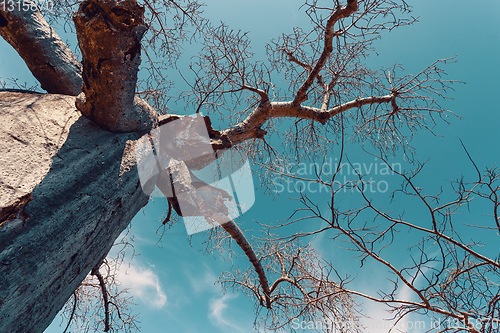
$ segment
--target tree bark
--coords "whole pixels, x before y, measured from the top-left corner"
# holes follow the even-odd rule
[[[6,2],[6,6],[0,6],[0,35],[15,49],[25,62],[34,76],[40,83],[42,88],[49,93],[63,94],[75,96],[79,94],[82,86],[81,65],[74,55],[44,18],[38,10],[32,10],[31,6],[25,10],[16,5],[11,12]]]
[[[138,69],[141,62],[141,48],[140,41],[146,29],[143,19],[144,8],[137,5],[135,0],[117,2],[110,0],[87,0],[82,2],[74,18],[80,48],[82,52],[83,74],[83,93],[77,97],[77,107],[83,114],[103,128],[116,132],[130,132],[151,129],[157,121],[156,113],[146,102],[135,96]]]
[[[141,190],[135,160],[134,143],[142,133],[115,134],[102,129],[81,115],[74,107],[74,97],[59,95],[47,95],[0,92],[0,121],[3,125],[0,131],[0,254],[0,332],[43,332],[92,268],[108,253],[114,241],[149,199]]]
[[[75,19],[84,64],[83,91],[77,99],[76,105],[87,118],[75,110],[75,98],[61,95],[47,95],[0,92],[0,120],[4,125],[0,131],[0,262],[0,332],[43,332],[92,268],[106,256],[115,240],[136,214],[149,200],[140,187],[134,152],[134,141],[157,123],[157,113],[144,101],[134,96],[140,57],[140,40],[145,29],[142,19],[143,9],[133,1],[115,2],[111,1],[87,0],[82,3]],[[16,48],[45,90],[69,95],[78,95],[83,85],[79,63],[38,11],[24,12],[0,12],[0,34]],[[105,130],[135,133],[115,134]]]

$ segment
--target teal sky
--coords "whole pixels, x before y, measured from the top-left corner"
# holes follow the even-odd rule
[[[420,186],[434,190],[463,174],[471,180],[475,179],[475,172],[460,144],[459,137],[463,142],[481,170],[498,162],[500,135],[500,110],[497,99],[499,87],[500,67],[498,60],[500,52],[500,1],[486,0],[479,3],[460,0],[414,0],[409,2],[414,8],[413,15],[419,17],[419,23],[387,33],[375,45],[379,56],[372,56],[366,61],[371,68],[387,67],[400,62],[409,72],[416,73],[438,59],[456,56],[456,62],[445,67],[449,79],[460,80],[466,84],[456,84],[443,105],[462,118],[450,118],[450,126],[438,121],[435,132],[439,137],[420,131],[413,141],[419,160],[429,161],[420,178]],[[162,239],[157,231],[167,207],[165,199],[155,198],[132,221],[129,235],[133,237],[136,255],[120,273],[123,286],[129,289],[134,298],[142,332],[251,332],[254,319],[254,302],[243,294],[223,293],[214,283],[220,273],[233,267],[245,269],[250,264],[236,247],[238,257],[231,262],[222,260],[218,255],[205,255],[200,244],[206,233],[196,234],[190,246],[183,223],[179,223],[165,232]],[[211,0],[204,11],[212,21],[223,21],[233,28],[250,32],[253,50],[259,55],[263,53],[265,43],[296,26],[306,26],[308,18],[300,8],[301,0],[246,1]],[[357,263],[339,249],[340,245],[321,235],[312,242],[323,256],[338,263],[340,271],[357,273],[358,280],[351,286],[369,292],[385,286],[385,271],[370,263],[358,270]],[[260,226],[255,221],[270,224],[287,218],[298,203],[289,199],[297,195],[285,193],[274,198],[258,188],[255,205],[247,213],[236,221],[243,229],[259,230]],[[31,83],[35,81],[20,58],[6,42],[0,39],[0,79],[16,78]],[[368,304],[364,309],[377,321],[391,317],[376,306]],[[373,158],[361,154],[353,147],[351,157],[362,163],[371,163]],[[58,316],[45,333],[62,332],[65,323],[60,327],[61,320]],[[329,201],[316,194],[310,194],[320,207],[325,208]],[[418,206],[406,208],[418,218],[420,213]],[[497,251],[497,244],[488,243],[484,251]],[[399,181],[389,176],[384,178],[394,187]],[[396,260],[405,260],[401,253],[390,254]],[[402,161],[402,156],[396,155],[394,161]],[[371,332],[383,332],[388,331],[375,329]]]

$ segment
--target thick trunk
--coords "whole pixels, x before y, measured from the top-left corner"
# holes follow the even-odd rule
[[[142,192],[135,163],[134,143],[141,133],[117,134],[101,129],[80,114],[74,107],[75,98],[61,95],[45,95],[2,92],[0,96],[0,121],[3,125],[0,131],[0,256],[0,332],[43,332],[94,265],[107,254],[114,241],[126,227],[137,212],[147,203],[148,197]]]
[[[79,94],[82,86],[81,65],[71,51],[64,43],[38,10],[32,10],[31,5],[27,7],[12,6],[12,9],[5,0],[5,6],[0,6],[0,34],[8,43],[12,45],[25,62],[34,76],[40,83],[42,88],[48,92],[75,96]]]
[[[141,48],[140,41],[146,29],[143,20],[144,9],[133,0],[118,2],[110,0],[87,0],[82,2],[74,18],[80,48],[82,52],[83,76],[83,92],[77,99],[77,108],[86,116],[102,127],[115,132],[127,132],[151,129],[157,120],[156,112],[144,101],[135,96],[138,69],[141,62]]]
[[[45,90],[74,96],[83,91],[78,98],[60,95],[47,95],[0,92],[0,180],[0,332],[43,332],[87,274],[109,251],[114,241],[140,209],[147,203],[148,197],[142,191],[137,172],[134,149],[135,141],[157,122],[157,114],[146,102],[134,96],[140,57],[140,40],[145,28],[142,19],[143,9],[131,0],[120,2],[101,0],[85,0],[74,17],[84,62],[83,87],[80,65],[69,50],[50,27],[38,11],[6,12],[0,10],[0,33],[21,55]],[[105,130],[135,133],[116,134]],[[75,101],[77,106],[87,118],[83,117],[75,108]]]

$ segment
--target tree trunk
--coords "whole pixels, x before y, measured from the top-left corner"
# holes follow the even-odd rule
[[[0,332],[43,332],[91,269],[106,256],[115,240],[149,199],[140,186],[134,151],[135,141],[159,121],[156,112],[144,101],[134,96],[140,57],[140,40],[145,29],[142,19],[143,9],[132,0],[118,2],[103,0],[85,0],[74,17],[83,58],[83,92],[77,98],[63,95],[47,95],[0,92],[0,122],[4,124],[0,130],[0,259]],[[45,90],[75,96],[82,86],[80,66],[73,55],[46,22],[38,11],[26,12],[0,12],[0,34],[16,48]],[[75,109],[75,103],[85,116]],[[133,133],[117,134],[108,131]]]
[[[147,203],[148,197],[142,192],[135,163],[134,142],[140,137],[140,133],[117,134],[101,129],[74,109],[74,97],[58,95],[45,95],[2,92],[0,96],[0,121],[3,125],[0,131],[0,238],[0,332],[43,332],[94,265],[106,255],[115,240],[141,208]]]

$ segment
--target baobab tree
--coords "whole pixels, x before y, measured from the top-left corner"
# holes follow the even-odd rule
[[[98,148],[113,151],[100,168],[92,164],[81,170],[82,175],[102,174],[111,180],[107,185],[125,195],[95,190],[100,198],[111,207],[110,211],[90,213],[70,225],[72,249],[68,249],[67,240],[54,239],[54,224],[75,220],[76,208],[95,201],[83,201],[83,189],[94,189],[92,176],[75,177],[76,194],[38,205],[41,195],[26,194],[2,209],[0,245],[3,281],[0,296],[1,330],[43,331],[89,272],[97,278],[104,302],[104,330],[114,329],[110,317],[111,302],[100,269],[112,244],[138,210],[148,202],[141,190],[135,164],[128,151],[143,134],[181,117],[169,110],[168,81],[165,74],[179,56],[183,40],[194,38],[202,47],[185,77],[191,88],[180,97],[195,114],[203,110],[213,152],[237,148],[263,167],[259,172],[264,179],[269,173],[293,180],[286,163],[320,158],[334,149],[343,161],[346,138],[369,143],[383,162],[398,148],[408,151],[411,138],[418,130],[427,130],[436,119],[449,113],[438,103],[453,83],[442,78],[444,60],[439,60],[414,75],[400,75],[400,67],[372,71],[363,63],[379,33],[413,23],[406,1],[376,0],[308,1],[303,5],[310,23],[307,29],[298,27],[267,45],[268,62],[253,62],[248,35],[223,25],[215,26],[201,16],[201,5],[195,1],[123,1],[87,0],[80,2],[56,1],[50,11],[34,6],[13,5],[0,8],[0,34],[16,49],[48,95],[36,98],[74,105],[81,115],[75,123],[96,124],[91,135],[105,137],[109,144]],[[232,238],[249,259],[249,269],[224,273],[220,280],[224,286],[242,290],[255,299],[263,326],[273,329],[293,327],[294,320],[323,320],[344,331],[361,331],[363,327],[344,327],[357,319],[356,301],[363,298],[390,306],[399,320],[412,313],[433,313],[440,318],[453,318],[464,324],[464,332],[493,332],[499,311],[498,258],[490,258],[458,235],[449,218],[475,195],[490,201],[494,208],[492,230],[499,230],[496,169],[479,172],[477,182],[457,182],[457,198],[443,205],[437,195],[425,195],[414,181],[415,174],[392,168],[388,161],[387,168],[402,177],[403,186],[393,193],[421,201],[430,215],[428,226],[407,220],[402,213],[385,212],[364,190],[370,183],[364,181],[363,172],[357,172],[358,181],[336,185],[343,166],[342,162],[330,176],[318,172],[314,179],[301,179],[330,187],[329,214],[325,215],[304,193],[301,197],[303,206],[286,226],[268,226],[269,232],[260,241],[250,242],[234,220],[212,230],[208,242],[216,247]],[[394,287],[376,297],[349,289],[346,282],[336,271],[335,263],[323,260],[308,244],[310,236],[323,233],[346,242],[348,248],[359,252],[361,262],[373,259],[394,273]],[[381,255],[382,249],[393,244],[398,232],[403,229],[422,234],[411,249],[412,266],[399,268]],[[74,24],[81,56],[80,62],[47,22]],[[65,160],[81,166],[79,153],[56,146],[53,170],[66,170]],[[287,225],[304,223],[309,217],[325,221],[324,229],[286,235]],[[342,208],[336,200],[346,187],[357,189],[362,200],[358,206]],[[396,298],[401,284],[412,290],[418,301]],[[269,143],[288,125],[283,149]],[[182,215],[173,196],[169,198],[168,217]],[[49,271],[58,278],[38,286],[39,274]],[[146,55],[145,79],[137,81],[141,55]],[[67,135],[88,138],[73,124]],[[3,97],[12,103],[27,96],[11,93]],[[37,213],[52,224],[36,224]],[[216,119],[227,127],[212,128]],[[438,255],[429,255],[428,248],[438,249]],[[194,183],[184,180],[183,187],[192,188]],[[46,210],[63,211],[71,213],[48,214]],[[52,185],[47,175],[40,183]]]

